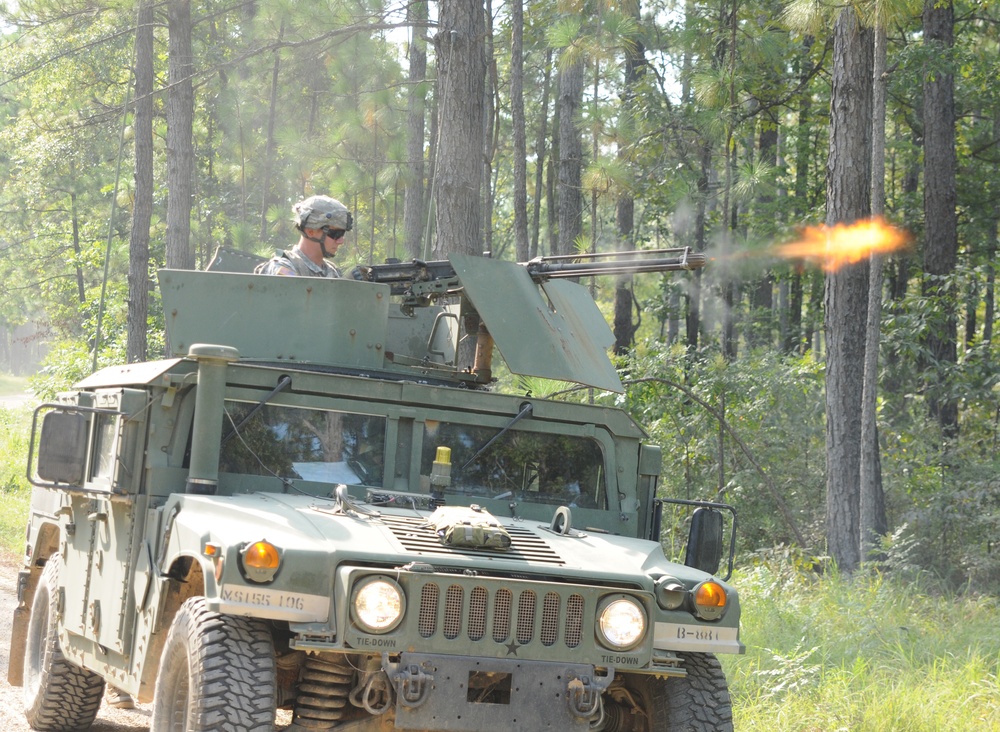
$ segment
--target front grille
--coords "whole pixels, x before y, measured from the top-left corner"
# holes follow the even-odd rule
[[[572,592],[564,596],[554,590],[545,593],[539,603],[539,594],[532,588],[513,590],[480,585],[466,586],[456,583],[443,587],[431,580],[420,587],[418,631],[423,638],[432,638],[440,632],[447,640],[466,639],[479,642],[488,635],[495,643],[508,643],[513,638],[519,646],[529,646],[536,643],[546,647],[560,646],[569,649],[577,648],[582,641],[585,603],[582,595]]]
[[[462,623],[462,617],[463,593],[461,588],[456,585],[452,585],[447,588],[444,619],[444,634],[447,639],[455,639],[461,631]]]
[[[542,622],[540,635],[540,639],[543,645],[548,646],[552,646],[555,642],[557,638],[559,626],[560,608],[560,596],[552,591],[545,594],[543,605]]]
[[[435,632],[437,627],[439,590],[437,585],[426,585],[422,596],[418,620],[418,630],[421,636],[426,638],[432,636]]]
[[[512,599],[512,593],[506,589],[500,589],[495,595],[493,629],[493,639],[498,643],[502,643],[509,637],[510,631]]]

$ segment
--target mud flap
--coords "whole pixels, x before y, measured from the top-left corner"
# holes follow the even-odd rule
[[[395,664],[383,656],[383,667],[396,692],[396,728],[419,730],[431,729],[452,732],[479,732],[486,729],[588,730],[590,717],[600,710],[600,697],[614,679],[614,670],[595,672],[594,666],[587,664],[572,664],[403,653]]]
[[[23,686],[23,663],[27,642],[27,630],[30,617],[30,606],[33,595],[29,596],[27,593],[30,571],[23,570],[18,573],[17,585],[18,605],[14,613],[11,635],[11,644],[8,659],[8,671],[7,678],[11,686]]]

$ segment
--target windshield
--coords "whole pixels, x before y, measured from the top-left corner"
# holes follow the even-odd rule
[[[427,420],[425,424],[420,474],[429,475],[438,446],[450,447],[452,460],[451,483],[444,493],[470,495],[537,503],[562,504],[587,508],[606,508],[604,460],[599,443],[595,439],[573,436],[547,434],[514,429],[506,433],[473,460],[479,449],[497,434],[496,427],[483,427]]]
[[[600,509],[607,508],[605,464],[600,443],[594,438],[536,432],[513,428],[498,437],[498,428],[428,420],[423,425],[419,474],[420,492],[430,492],[430,474],[438,446],[451,448],[451,483],[444,494]],[[387,428],[387,417],[266,404],[244,422],[258,404],[227,401],[220,458],[220,472],[275,477],[321,483],[383,487]],[[396,472],[411,464],[409,440],[396,439]],[[486,450],[481,450],[492,438],[497,438]]]
[[[386,421],[385,417],[267,405],[240,427],[238,432],[224,443],[220,457],[220,471],[254,475],[273,475],[278,477],[328,483],[338,483],[382,486]],[[223,435],[228,434],[257,405],[227,401]]]

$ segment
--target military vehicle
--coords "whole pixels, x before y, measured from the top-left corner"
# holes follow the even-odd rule
[[[606,406],[491,391],[494,348],[512,373],[624,391],[608,355],[612,333],[580,278],[594,274],[693,269],[705,260],[685,249],[600,257],[538,259],[525,264],[457,255],[444,262],[387,262],[338,280],[255,275],[245,254],[222,250],[207,271],[162,270],[159,279],[170,358],[100,369],[35,412],[27,476],[34,485],[10,656],[10,682],[24,687],[26,717],[34,730],[86,730],[96,718],[106,683],[151,704],[153,732],[255,732],[274,729],[279,716],[290,730],[596,730],[606,732],[731,729],[731,703],[718,653],[740,653],[738,595],[730,585],[736,517],[730,506],[686,501],[678,510],[691,525],[684,562],[668,561],[660,544],[664,501],[656,497],[662,452],[624,411]],[[459,333],[467,333],[476,358],[466,367]]]

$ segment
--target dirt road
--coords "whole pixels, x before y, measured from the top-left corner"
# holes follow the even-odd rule
[[[19,393],[15,394],[10,394],[0,395],[0,407],[9,409],[13,409],[28,405],[37,401],[34,395],[26,393]]]

